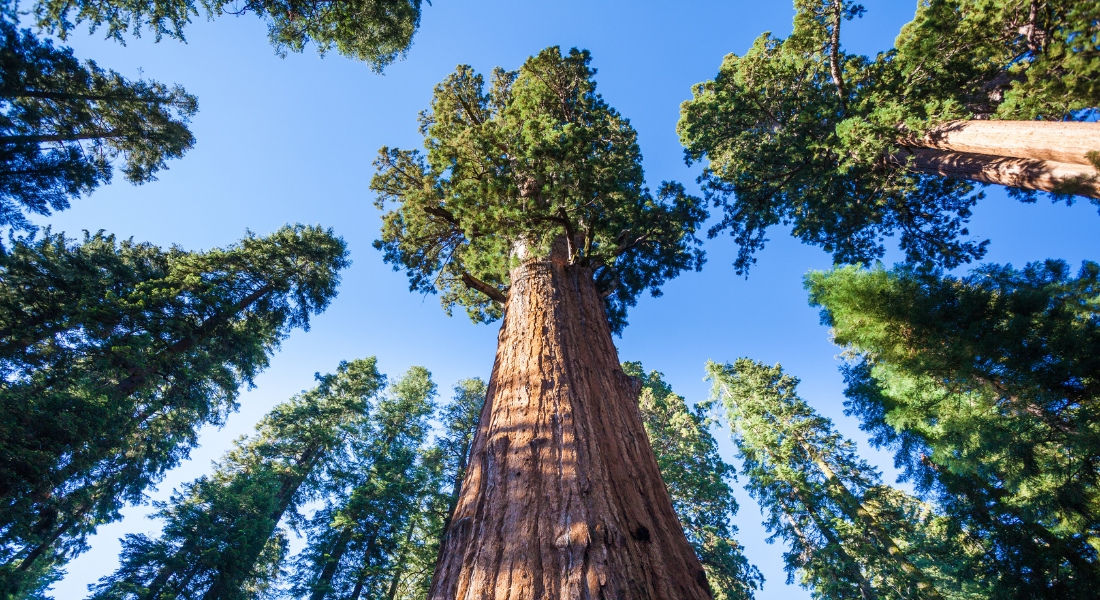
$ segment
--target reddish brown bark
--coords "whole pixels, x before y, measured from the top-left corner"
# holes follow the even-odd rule
[[[905,165],[924,173],[1019,188],[1100,198],[1100,172],[1091,166],[1021,158],[1008,158],[982,154],[968,154],[934,149],[916,148],[898,156],[903,162],[908,155],[913,159]]]
[[[686,540],[663,482],[636,405],[637,384],[621,371],[601,300],[587,268],[567,265],[564,249],[559,258],[531,260],[514,269],[488,392],[459,499],[443,544],[429,596],[430,600],[497,600],[632,599],[703,600],[711,597],[703,569]]]
[[[900,142],[906,149],[898,158],[914,157],[907,166],[924,173],[1019,188],[1100,198],[1100,171],[1094,161],[1100,159],[1100,123],[1082,122],[970,120],[950,122],[935,128],[920,138],[906,138]]]
[[[931,148],[953,152],[988,155],[1004,158],[1018,158],[1069,164],[1092,165],[1088,157],[1089,152],[1100,152],[1100,122],[1028,121],[997,120],[951,121],[935,128],[922,138],[906,140],[904,144],[908,146]]]

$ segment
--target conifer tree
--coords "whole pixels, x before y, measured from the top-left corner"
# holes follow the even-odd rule
[[[846,53],[841,44],[842,24],[864,10],[848,0],[797,0],[793,32],[784,40],[764,33],[743,56],[727,55],[715,80],[696,85],[692,99],[682,105],[679,131],[689,159],[709,161],[702,177],[709,198],[725,207],[725,217],[710,233],[728,229],[740,246],[736,269],[746,271],[772,225],[791,223],[795,237],[825,247],[840,263],[866,260],[883,254],[885,237],[895,234],[910,260],[954,266],[982,256],[986,243],[968,238],[967,221],[978,198],[973,182],[1001,184],[1027,190],[1043,190],[1070,201],[1074,194],[1100,198],[1099,124],[1084,121],[1100,103],[1093,74],[1100,68],[1096,3],[1063,0],[931,0],[919,3],[916,17],[900,33],[895,48],[874,58]],[[1033,201],[1034,192],[1017,194]]]
[[[39,39],[26,29],[22,30],[0,13],[0,227],[31,229],[25,213],[45,214],[67,208],[70,200],[112,180],[115,159],[121,158],[121,170],[126,179],[134,184],[152,180],[168,159],[179,157],[195,143],[187,124],[198,108],[196,99],[181,88],[147,80],[130,81],[113,71],[102,69],[91,61],[79,62],[69,49],[55,47],[50,41]]]
[[[307,327],[310,315],[321,311],[335,294],[339,271],[348,264],[344,243],[319,227],[292,226],[265,237],[249,236],[236,246],[200,253],[123,241],[98,233],[76,244],[59,234],[47,234],[36,242],[18,242],[0,258],[0,442],[5,458],[0,468],[0,569],[4,590],[19,589],[26,573],[40,572],[40,564],[60,562],[83,549],[83,538],[101,523],[114,521],[123,504],[141,502],[144,489],[188,454],[200,424],[219,424],[236,406],[237,391],[267,365],[269,355],[294,327]]]
[[[645,188],[634,129],[596,93],[587,52],[550,48],[527,60],[517,72],[495,70],[490,89],[474,70],[463,65],[436,88],[432,105],[420,118],[427,153],[383,148],[372,187],[386,212],[379,246],[387,260],[408,273],[412,289],[438,292],[446,308],[461,305],[477,321],[505,316],[485,407],[473,444],[469,466],[444,542],[429,598],[450,599],[476,589],[484,598],[610,596],[624,599],[662,597],[709,598],[704,572],[682,532],[644,434],[632,381],[622,373],[610,335],[625,324],[625,311],[646,288],[655,292],[663,281],[702,262],[693,230],[705,215],[698,200],[686,195],[679,184],[664,184],[656,197]]]
[[[789,574],[799,573],[802,584],[812,589],[816,597],[877,599],[898,598],[963,598],[982,590],[965,589],[974,576],[966,570],[974,559],[950,538],[933,544],[919,539],[945,527],[916,499],[882,485],[879,473],[856,455],[854,444],[837,434],[830,421],[816,414],[796,393],[797,379],[785,374],[779,366],[769,367],[744,358],[731,365],[707,364],[708,377],[714,382],[714,397],[725,406],[750,493],[758,500],[766,514],[766,526],[775,538],[783,538],[790,548],[785,557]]]
[[[336,458],[346,452],[346,444],[362,433],[365,421],[370,418],[370,402],[385,383],[374,358],[341,363],[334,375],[317,376],[318,386],[276,407],[258,424],[255,436],[238,441],[210,476],[205,476],[184,487],[159,513],[166,523],[160,538],[154,541],[143,535],[130,535],[125,539],[122,564],[116,573],[98,584],[94,600],[197,598],[221,600],[253,598],[272,588],[286,549],[286,540],[278,524],[318,493]]]
[[[293,583],[294,594],[314,600],[337,598],[351,600],[386,597],[395,574],[395,564],[408,525],[417,519],[425,495],[428,472],[420,458],[425,445],[436,387],[424,367],[414,367],[383,396],[350,445],[350,454],[334,471],[334,475],[326,484],[326,503],[310,520],[307,527],[309,545],[297,562]]]
[[[702,562],[715,600],[752,600],[754,591],[762,586],[763,578],[757,569],[749,563],[734,536],[738,529],[729,521],[739,510],[729,483],[736,477],[734,467],[724,462],[719,454],[717,442],[708,430],[713,420],[706,416],[710,405],[703,403],[689,409],[683,397],[676,395],[657,370],[646,373],[639,362],[628,362],[623,365],[625,374],[639,379],[642,383],[639,406],[645,428],[657,458],[662,477],[689,541]]]
[[[144,31],[152,32],[158,40],[165,36],[183,41],[183,31],[200,9],[210,18],[231,14],[256,14],[268,24],[269,39],[279,52],[301,51],[312,42],[321,53],[334,49],[343,55],[366,62],[373,70],[380,71],[407,50],[419,25],[423,0],[245,0],[241,2],[230,0],[31,0],[30,4],[39,26],[64,38],[78,24],[87,23],[92,30],[105,29],[108,37],[123,41],[127,34],[137,36]]]
[[[420,499],[420,508],[413,513],[405,524],[404,540],[396,551],[385,600],[419,600],[427,596],[442,539],[450,517],[458,500],[459,486],[464,475],[473,438],[485,400],[486,383],[478,378],[461,380],[454,388],[454,397],[442,410],[438,416],[442,430],[432,446],[426,449],[421,458],[422,467],[427,475]]]
[[[1100,583],[1100,428],[1096,402],[1100,396],[1100,318],[1095,307],[1100,294],[1100,265],[1087,261],[1075,278],[1064,261],[1045,261],[1017,270],[1007,266],[988,265],[963,278],[905,268],[863,270],[852,266],[806,277],[812,303],[822,307],[823,322],[832,326],[835,340],[855,356],[846,369],[850,410],[859,415],[877,444],[895,447],[899,464],[919,488],[936,492],[947,512],[990,545],[991,568],[1004,590],[1029,589],[1038,597],[1087,597]]]

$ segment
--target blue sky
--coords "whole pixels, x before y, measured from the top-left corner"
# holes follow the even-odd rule
[[[590,49],[600,93],[637,128],[649,183],[676,178],[692,189],[700,167],[686,167],[675,131],[679,104],[690,96],[690,85],[713,77],[724,54],[743,51],[765,30],[786,36],[794,12],[790,1],[599,2],[506,0],[439,0],[425,8],[422,26],[407,57],[377,76],[362,65],[333,54],[322,58],[312,51],[279,59],[266,41],[265,25],[251,16],[206,22],[201,16],[187,32],[188,44],[140,38],[121,45],[79,33],[69,41],[78,54],[129,76],[179,83],[199,98],[199,113],[192,123],[198,145],[152,183],[134,187],[121,181],[73,202],[73,209],[37,221],[70,234],[99,229],[140,240],[198,250],[233,243],[248,229],[263,234],[293,222],[331,226],[348,241],[353,262],[330,309],[314,320],[311,331],[292,334],[224,428],[205,430],[191,460],[170,473],[149,497],[164,500],[174,487],[201,474],[274,405],[311,384],[314,372],[331,372],[339,361],[377,354],[381,368],[395,377],[416,363],[429,367],[444,393],[460,378],[489,375],[498,325],[473,325],[462,317],[447,318],[435,298],[409,293],[404,275],[392,271],[371,246],[380,222],[368,186],[375,154],[381,145],[420,148],[415,115],[429,104],[433,86],[462,62],[488,73],[494,66],[516,69],[526,57],[549,45]],[[630,324],[617,343],[622,360],[641,360],[646,368],[661,370],[677,392],[694,401],[706,397],[702,366],[709,359],[724,362],[743,356],[783,365],[802,380],[801,394],[859,443],[866,456],[893,478],[890,456],[869,449],[854,420],[844,417],[836,346],[807,303],[801,280],[807,270],[829,268],[832,260],[820,249],[802,245],[777,228],[748,279],[737,277],[730,266],[736,248],[727,237],[707,242],[708,262],[701,273],[688,273],[667,284],[660,299],[643,298],[629,316]],[[1094,205],[1020,204],[992,187],[975,211],[971,232],[992,239],[988,261],[1018,264],[1051,256],[1075,263],[1099,255],[1098,216]],[[103,527],[91,540],[91,550],[69,564],[69,575],[53,588],[56,598],[84,598],[87,585],[114,570],[122,534],[159,530],[144,506],[125,509],[123,521]],[[742,508],[735,520],[748,556],[768,577],[759,599],[810,598],[807,591],[785,584],[780,545],[766,545],[758,507],[738,489]],[[900,26],[912,16],[915,1],[872,0],[865,18],[845,26],[844,41],[849,50],[872,53],[889,47]],[[718,432],[726,459],[734,460],[727,431]]]

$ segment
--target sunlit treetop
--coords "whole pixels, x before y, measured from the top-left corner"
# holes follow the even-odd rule
[[[864,8],[846,0],[797,0],[793,32],[784,40],[765,33],[742,55],[726,55],[715,79],[696,85],[692,99],[683,104],[678,129],[689,159],[708,161],[701,180],[708,198],[724,208],[724,219],[711,230],[711,236],[727,229],[740,246],[735,268],[745,272],[767,240],[766,231],[774,225],[791,225],[793,236],[824,248],[840,262],[868,261],[883,255],[888,237],[894,236],[910,261],[952,267],[983,256],[986,243],[971,237],[967,227],[973,205],[981,198],[973,183],[919,171],[900,149],[901,141],[924,134],[932,126],[956,119],[1084,119],[1100,101],[1100,55],[1096,25],[1100,4],[1070,0],[921,0],[913,21],[902,29],[894,48],[873,58],[845,52],[843,30]],[[1013,191],[1029,201],[1036,193]]]
[[[482,76],[463,65],[436,87],[431,107],[420,115],[420,130],[425,138],[425,151],[383,148],[375,164],[379,171],[371,183],[379,208],[393,208],[383,216],[382,238],[376,242],[388,262],[407,272],[413,291],[438,292],[447,311],[460,304],[476,322],[498,319],[509,290],[509,269],[525,258],[547,256],[556,242],[566,263],[591,269],[598,288],[605,296],[613,330],[625,325],[625,311],[646,288],[657,296],[660,284],[687,268],[700,268],[703,255],[693,231],[705,216],[700,200],[686,194],[681,184],[664,182],[655,196],[646,187],[634,128],[597,94],[588,52],[574,49],[564,55],[554,46],[528,59],[518,71],[494,70],[488,89]]]
[[[63,38],[79,24],[87,23],[92,30],[105,29],[107,37],[122,41],[125,35],[137,35],[150,30],[158,40],[163,36],[184,40],[183,30],[200,8],[211,18],[225,14],[242,14],[253,13],[262,17],[268,25],[270,41],[280,51],[301,51],[312,42],[322,53],[333,49],[346,56],[365,62],[378,72],[407,50],[419,25],[423,0],[110,0],[35,0],[32,5],[38,24]]]

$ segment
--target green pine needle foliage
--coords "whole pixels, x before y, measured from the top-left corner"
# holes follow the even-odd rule
[[[193,17],[203,12],[209,19],[229,14],[255,13],[267,23],[270,41],[280,53],[287,51],[299,52],[312,43],[323,53],[334,49],[342,55],[365,62],[375,71],[379,71],[406,52],[419,25],[422,0],[222,0],[32,0],[32,9],[39,26],[64,38],[77,25],[87,23],[92,32],[104,28],[107,37],[123,42],[127,35],[139,36],[144,31],[152,32],[157,40],[166,37],[183,40],[183,31]]]
[[[98,233],[77,242],[49,232],[36,241],[17,242],[0,260],[0,447],[5,458],[0,467],[0,578],[4,591],[23,586],[23,574],[39,563],[61,562],[84,549],[84,538],[100,524],[117,520],[122,506],[143,501],[143,491],[188,454],[200,425],[221,423],[236,407],[237,392],[267,366],[270,355],[293,328],[308,328],[310,316],[323,310],[335,294],[340,272],[348,263],[344,242],[325,229],[288,225],[266,237],[250,235],[235,246],[203,252],[159,248]]]
[[[1043,597],[1087,597],[1100,581],[1100,414],[1100,264],[1085,262],[1076,277],[1063,261],[1045,261],[1018,269],[990,264],[963,278],[902,267],[893,270],[847,267],[806,277],[812,303],[822,308],[822,321],[832,327],[835,341],[847,349],[853,361],[845,368],[850,410],[861,417],[877,444],[893,447],[906,473],[920,488],[936,492],[944,508],[989,545],[990,568],[1001,581],[1002,596],[1011,596],[1011,590],[1026,588]]]
[[[1099,8],[1095,2],[1064,0],[921,0],[913,21],[902,30],[893,49],[873,57],[851,54],[842,49],[843,24],[863,12],[861,5],[845,0],[797,0],[794,29],[786,40],[764,33],[744,55],[727,54],[715,79],[694,86],[692,99],[683,103],[678,128],[688,161],[707,160],[701,179],[708,199],[724,208],[724,218],[709,231],[712,237],[727,229],[740,246],[735,268],[745,273],[764,244],[767,230],[776,225],[791,226],[793,236],[831,252],[838,262],[860,262],[883,256],[887,237],[896,236],[909,261],[952,267],[982,257],[986,242],[970,238],[967,226],[973,205],[982,197],[971,182],[924,174],[910,168],[898,140],[923,134],[931,127],[954,119],[1086,119],[1100,105],[1098,31]],[[1022,200],[1033,201],[1036,193],[1016,190]],[[1054,198],[1072,200],[1065,193]]]
[[[780,365],[768,366],[743,357],[732,364],[707,364],[708,377],[713,383],[713,400],[725,407],[749,493],[761,504],[772,539],[783,539],[788,549],[784,556],[790,580],[795,578],[817,598],[909,599],[926,598],[972,599],[984,598],[987,586],[976,566],[983,549],[932,507],[907,494],[883,484],[879,472],[859,457],[854,444],[840,435],[829,420],[817,414],[797,393],[798,379],[784,373]]]
[[[437,86],[430,109],[420,113],[420,128],[426,152],[383,148],[375,164],[379,171],[371,183],[381,209],[392,207],[384,216],[381,239],[376,242],[387,261],[408,274],[412,291],[439,293],[446,311],[461,305],[474,321],[491,321],[501,316],[501,301],[510,285],[509,271],[519,256],[546,256],[554,242],[566,244],[569,263],[589,268],[607,299],[609,317],[615,330],[625,324],[625,313],[644,289],[658,295],[660,284],[685,269],[701,267],[702,255],[693,231],[706,215],[699,200],[687,195],[680,184],[664,182],[655,197],[645,186],[635,129],[597,94],[588,52],[573,49],[564,55],[555,46],[530,57],[518,71],[494,70],[487,90],[484,77],[464,64]]]
[[[181,88],[147,80],[130,81],[113,71],[104,70],[91,61],[79,62],[69,49],[56,47],[0,15],[0,227],[33,230],[24,213],[46,214],[69,207],[69,200],[111,181],[116,162],[126,180],[135,183],[151,182],[169,159],[181,157],[195,143],[187,124],[197,110],[197,100]]]
[[[166,521],[160,537],[154,540],[145,535],[127,535],[119,569],[96,586],[93,600],[204,598],[224,600],[248,600],[274,590],[287,547],[286,535],[279,524],[322,491],[328,474],[347,450],[348,442],[362,435],[372,414],[372,405],[385,382],[373,358],[341,363],[336,373],[317,377],[318,386],[279,405],[259,422],[255,436],[238,440],[212,473],[187,485],[162,506],[158,516]]]

